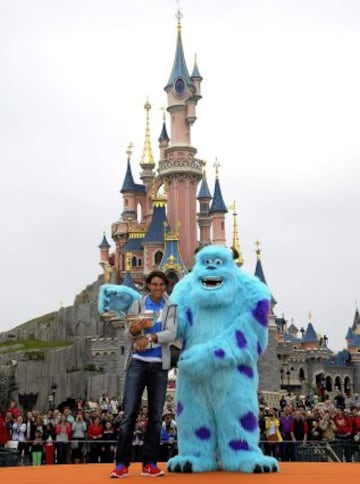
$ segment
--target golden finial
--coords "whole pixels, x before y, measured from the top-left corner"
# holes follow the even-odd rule
[[[155,165],[154,161],[151,147],[150,134],[150,129],[149,112],[151,108],[151,105],[148,98],[147,99],[144,108],[146,111],[146,127],[145,136],[144,147],[141,161],[140,165],[150,165],[154,166]]]
[[[127,155],[129,160],[130,160],[132,155],[134,146],[132,142],[130,142],[127,148],[126,153]]]
[[[257,240],[255,242],[255,248],[256,246],[255,252],[256,250],[257,260],[259,260],[260,262],[261,258],[261,253],[260,242],[261,241]]]
[[[243,265],[244,261],[241,251],[240,247],[238,231],[237,216],[236,208],[236,204],[235,199],[232,204],[227,208],[232,211],[233,217],[233,236],[232,247],[238,252],[238,256],[235,260],[236,263],[241,266]]]
[[[220,163],[219,163],[217,158],[216,157],[215,161],[214,165],[213,165],[215,169],[215,175],[217,179],[219,176],[219,171]]]
[[[312,313],[313,312],[309,311],[308,316],[309,324],[312,320]]]
[[[183,16],[183,15],[181,11],[180,4],[180,0],[177,0],[177,2],[178,8],[176,13],[175,16],[176,17],[178,22],[177,27],[179,33],[181,30],[181,20]]]

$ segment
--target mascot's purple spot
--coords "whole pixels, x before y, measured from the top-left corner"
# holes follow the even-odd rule
[[[240,373],[245,374],[248,378],[252,378],[254,377],[254,373],[253,370],[250,366],[243,365],[239,365],[237,368]]]
[[[241,349],[245,347],[247,343],[246,339],[242,331],[238,330],[236,332],[236,339],[238,347]]]
[[[249,450],[249,446],[247,442],[242,440],[234,440],[229,442],[229,447],[234,450],[237,451],[245,450]]]
[[[240,418],[240,422],[243,428],[248,431],[252,431],[256,429],[258,425],[258,422],[256,416],[251,412],[249,412]]]
[[[262,347],[261,346],[259,342],[257,344],[257,352],[259,356],[263,353]]]
[[[211,433],[209,429],[205,427],[201,427],[196,430],[195,431],[195,435],[201,440],[206,440],[210,439],[211,435]]]
[[[225,354],[225,351],[224,350],[220,348],[220,349],[215,350],[214,352],[215,356],[221,359],[224,358]]]
[[[191,308],[187,308],[186,310],[186,314],[189,325],[192,326],[193,324],[193,314],[191,310]]]
[[[183,409],[183,406],[181,402],[179,401],[178,400],[176,407],[176,415],[178,416],[182,413]]]
[[[262,326],[267,327],[268,325],[269,304],[268,300],[262,299],[264,300],[262,300],[258,302],[256,307],[252,312],[255,318]]]

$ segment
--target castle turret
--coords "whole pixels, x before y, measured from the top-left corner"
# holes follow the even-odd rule
[[[165,151],[166,149],[169,145],[170,139],[167,132],[166,126],[165,109],[164,111],[163,118],[163,122],[162,129],[160,135],[158,139],[160,151],[160,160],[166,159],[165,158]]]
[[[121,215],[123,220],[129,221],[136,220],[137,216],[137,205],[139,198],[143,198],[145,194],[145,185],[135,183],[132,173],[131,164],[131,158],[133,147],[132,143],[130,143],[127,150],[127,168],[122,187],[120,192],[123,196],[123,205],[124,209]]]
[[[277,337],[278,329],[275,321],[276,319],[273,309],[276,303],[275,299],[271,295],[271,304],[269,317],[268,336],[268,344],[266,350],[262,355],[259,361],[259,373],[260,377],[259,386],[260,390],[267,390],[273,392],[279,391],[280,387],[280,365],[277,354]],[[256,265],[255,274],[260,280],[262,282],[267,285],[261,261],[261,255],[260,242],[257,240],[255,244],[256,248],[256,254],[257,260]],[[272,369],[271,373],[267,370],[270,368]]]
[[[212,243],[216,245],[226,245],[225,224],[225,215],[228,211],[223,200],[219,179],[219,167],[220,165],[216,159],[215,165],[214,163],[216,177],[212,204],[210,208],[210,212],[212,220],[212,228],[213,232],[212,237]]]
[[[171,227],[179,227],[179,248],[182,259],[186,265],[190,264],[197,245],[196,202],[196,196],[197,186],[202,176],[202,161],[195,158],[196,150],[191,144],[191,128],[195,119],[195,105],[197,101],[197,91],[190,76],[186,65],[181,34],[181,13],[178,9],[177,16],[178,21],[177,30],[177,39],[175,57],[171,73],[167,84],[164,88],[167,94],[168,102],[167,110],[170,115],[171,143],[164,151],[164,159],[159,160],[159,167],[158,171],[162,181],[166,183],[168,192],[168,219]],[[196,75],[196,82],[200,81]]]
[[[198,194],[197,198],[199,202],[200,209],[197,215],[197,219],[200,231],[200,244],[205,245],[211,243],[211,230],[212,222],[210,212],[210,203],[212,198],[207,182],[205,168],[204,166],[203,171],[202,180]]]

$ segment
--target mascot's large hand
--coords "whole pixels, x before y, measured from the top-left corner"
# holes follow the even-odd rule
[[[98,312],[102,315],[108,313],[114,313],[114,316],[121,317],[127,313],[133,301],[140,299],[140,294],[135,290],[123,285],[109,284],[104,284],[99,287],[98,302]]]

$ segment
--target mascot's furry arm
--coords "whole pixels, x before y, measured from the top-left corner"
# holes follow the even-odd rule
[[[140,299],[140,294],[135,290],[123,285],[109,284],[104,284],[99,287],[98,302],[98,311],[101,315],[108,312],[112,312],[120,318],[124,316],[128,311],[131,305],[135,300]]]

